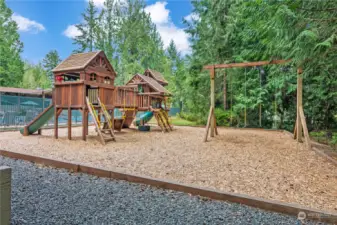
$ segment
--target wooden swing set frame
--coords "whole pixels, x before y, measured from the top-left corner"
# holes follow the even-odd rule
[[[210,128],[210,137],[214,137],[214,134],[218,135],[216,123],[216,117],[214,112],[215,108],[215,83],[216,69],[231,68],[236,68],[251,67],[267,65],[278,64],[282,64],[292,61],[290,60],[273,60],[269,61],[249,62],[239,63],[221,64],[207,65],[202,68],[210,71],[210,78],[211,104],[208,117],[204,139],[204,142],[206,142],[208,137],[209,131]],[[311,150],[311,143],[304,113],[303,108],[303,102],[302,98],[303,94],[303,78],[302,74],[303,70],[301,67],[297,69],[297,115],[295,124],[294,129],[294,138],[298,142],[302,142],[302,132],[304,133],[305,141],[308,149]]]

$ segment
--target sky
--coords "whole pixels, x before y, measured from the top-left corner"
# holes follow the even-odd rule
[[[37,63],[42,60],[47,53],[51,50],[57,50],[63,60],[76,48],[72,43],[72,37],[78,35],[78,31],[74,25],[81,22],[81,14],[87,6],[89,0],[7,0],[6,4],[13,12],[12,19],[16,21],[18,25],[21,40],[24,44],[24,50],[22,54],[23,59],[33,63]],[[185,54],[190,51],[188,36],[183,30],[184,26],[182,22],[183,18],[191,19],[191,15],[192,5],[190,0],[169,0],[163,1],[147,0],[145,11],[150,14],[152,20],[156,25],[159,32],[162,38],[165,49],[172,39],[175,43],[178,50]],[[104,0],[94,0],[95,5],[100,9],[103,5]]]

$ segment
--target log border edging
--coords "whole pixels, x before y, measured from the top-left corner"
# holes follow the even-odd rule
[[[173,181],[161,179],[157,179],[146,176],[141,176],[115,171],[111,171],[99,168],[57,160],[19,153],[4,150],[0,150],[0,156],[29,161],[39,164],[56,168],[60,168],[69,170],[73,172],[79,172],[106,178],[129,181],[135,183],[139,183],[165,189],[173,190],[209,198],[215,200],[219,200],[237,203],[257,208],[264,210],[296,216],[297,216],[299,212],[305,212],[308,219],[321,221],[334,224],[337,223],[337,214],[324,211],[307,208],[296,204],[286,203],[278,201],[259,198],[243,194],[237,194],[214,190],[215,189],[196,187],[198,186],[180,184]]]

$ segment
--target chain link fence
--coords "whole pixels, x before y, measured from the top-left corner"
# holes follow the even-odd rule
[[[0,100],[0,132],[3,131],[17,130],[25,126],[31,121],[52,103],[52,99],[46,98],[44,99],[40,97],[11,96],[9,95],[1,95]],[[72,125],[82,124],[82,118],[80,110],[72,110]],[[67,110],[63,110],[59,118],[59,122],[60,126],[67,124]],[[53,126],[54,122],[54,118],[51,118],[43,127],[49,127]],[[89,118],[89,122],[91,122],[91,118]]]
[[[43,99],[42,97],[34,97],[18,96],[4,95],[0,93],[0,131],[6,131],[17,130],[25,126],[46,108],[52,103],[52,99],[48,98]],[[82,113],[78,110],[72,110],[72,125],[80,125],[82,122]],[[67,124],[67,117],[68,115],[67,110],[63,110],[59,118],[59,125],[61,126]],[[54,118],[51,118],[43,127],[52,127],[54,123]],[[121,111],[115,108],[115,118],[121,117],[122,115]],[[180,110],[173,107],[169,113],[169,115],[174,115]],[[137,113],[137,118],[144,113],[142,112]],[[89,114],[89,124],[93,120]]]

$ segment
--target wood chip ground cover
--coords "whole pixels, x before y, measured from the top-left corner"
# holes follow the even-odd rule
[[[308,151],[303,144],[299,144],[286,133],[254,130],[240,130],[219,128],[220,135],[208,142],[202,142],[204,134],[204,128],[188,127],[176,127],[174,131],[169,133],[163,133],[156,129],[144,133],[130,129],[116,134],[117,142],[110,142],[105,147],[101,145],[93,127],[89,127],[88,142],[81,141],[82,128],[72,128],[73,141],[67,140],[67,129],[59,129],[59,139],[55,140],[53,136],[53,130],[44,130],[42,136],[35,135],[24,137],[18,132],[6,132],[0,133],[0,149],[84,164],[97,167],[159,178],[174,180],[186,184],[192,184],[224,191],[243,194],[291,203],[295,203],[311,208],[337,212],[337,167],[333,165],[312,151]]]

